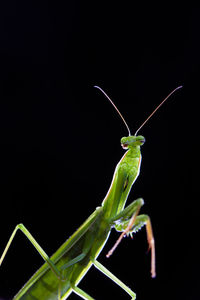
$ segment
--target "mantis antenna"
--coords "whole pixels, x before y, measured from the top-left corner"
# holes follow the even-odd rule
[[[138,132],[149,120],[155,113],[164,103],[171,95],[179,89],[183,87],[184,86],[178,86],[178,87],[173,90],[173,91],[169,93],[167,97],[157,106],[154,110],[141,125],[137,130],[136,129],[135,136],[136,136]]]
[[[146,119],[136,131],[135,134],[135,137],[139,131],[149,120],[156,112],[164,103],[169,97],[179,89],[183,87],[184,86],[178,86],[178,87],[173,90],[173,91],[169,93],[167,97],[160,103]],[[116,106],[110,98],[104,91],[105,90],[101,89],[99,86],[95,86],[93,87],[97,88],[103,93],[113,106],[121,118],[125,125],[128,131],[130,137],[131,134],[130,130],[124,118]]]
[[[103,93],[113,106],[121,118],[125,125],[128,131],[129,136],[131,136],[131,133],[129,128],[124,118],[116,106],[110,98],[104,91],[103,89],[102,89],[98,86],[93,86],[98,89]]]

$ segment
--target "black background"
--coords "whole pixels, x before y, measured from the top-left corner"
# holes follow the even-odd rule
[[[199,120],[200,25],[198,8],[182,4],[177,8],[167,2],[159,6],[141,4],[131,1],[120,2],[88,1],[23,1],[5,1],[0,4],[0,195],[0,248],[2,252],[8,239],[16,224],[23,222],[50,256],[101,203],[109,187],[115,167],[123,153],[119,141],[128,132],[112,107],[101,93],[92,86],[99,85],[108,93],[125,117],[133,133],[167,94],[180,84],[185,86],[172,97],[140,132],[147,139],[142,149],[143,160],[140,175],[132,190],[127,203],[142,196],[146,203],[141,212],[151,215],[156,242],[157,256],[157,279],[150,279],[150,255],[146,253],[147,247],[145,229],[138,233],[133,240],[125,239],[111,258],[106,259],[105,255],[119,235],[113,231],[99,259],[102,263],[136,292],[138,300],[153,299],[199,299],[199,216],[197,191],[198,187]],[[43,262],[41,258],[22,234],[18,233],[0,270],[0,298],[10,299]],[[128,295],[93,267],[79,286],[96,299],[130,299]],[[69,299],[79,299],[75,294]]]

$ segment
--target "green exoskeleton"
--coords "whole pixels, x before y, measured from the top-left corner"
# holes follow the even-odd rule
[[[87,293],[79,288],[78,284],[88,271],[93,264],[94,266],[117,284],[129,294],[132,300],[136,298],[135,293],[100,263],[96,259],[104,246],[112,228],[114,228],[122,234],[107,255],[108,258],[111,255],[125,235],[131,235],[139,230],[145,225],[146,227],[148,244],[151,251],[151,276],[156,277],[155,262],[155,246],[152,228],[150,218],[144,214],[139,214],[141,206],[145,203],[142,198],[137,199],[124,209],[131,188],[139,174],[141,161],[141,154],[140,147],[145,143],[145,138],[137,133],[161,105],[167,100],[170,95],[176,91],[179,87],[172,91],[161,103],[145,121],[136,132],[135,135],[131,135],[128,126],[123,117],[106,93],[100,88],[96,86],[105,95],[115,108],[122,119],[128,130],[129,136],[121,138],[121,144],[123,148],[127,150],[117,165],[113,177],[109,190],[101,206],[97,208],[69,239],[49,258],[47,255],[23,224],[17,225],[11,236],[3,253],[0,259],[0,266],[18,229],[22,231],[30,241],[45,261],[43,265],[28,281],[17,294],[14,298],[16,300],[63,300],[68,298],[73,291],[82,298],[90,300],[94,299]]]

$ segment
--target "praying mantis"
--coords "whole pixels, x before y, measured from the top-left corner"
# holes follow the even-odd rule
[[[124,123],[128,131],[128,136],[121,138],[121,144],[123,149],[127,150],[117,165],[113,177],[110,187],[100,207],[98,207],[63,245],[50,257],[45,252],[26,228],[23,224],[18,224],[14,230],[6,246],[0,259],[0,265],[1,265],[17,231],[21,230],[33,245],[42,257],[45,262],[28,281],[17,294],[13,299],[18,300],[63,300],[68,298],[73,291],[75,293],[83,299],[90,300],[95,300],[90,295],[78,287],[79,282],[93,265],[100,271],[121,287],[132,299],[136,299],[136,294],[126,285],[101,264],[97,259],[109,236],[112,228],[114,228],[121,233],[118,239],[110,251],[108,252],[107,257],[111,256],[125,235],[130,237],[144,226],[146,227],[148,245],[151,252],[151,276],[156,277],[155,249],[155,245],[152,227],[149,216],[144,214],[139,214],[144,202],[142,198],[137,199],[126,207],[125,206],[129,193],[133,184],[139,175],[141,162],[141,153],[140,149],[146,139],[142,136],[137,134],[139,131],[169,97],[182,86],[176,88],[162,101],[137,130],[132,136],[128,126],[121,113],[109,97],[99,86],[94,86],[104,94],[114,107]]]

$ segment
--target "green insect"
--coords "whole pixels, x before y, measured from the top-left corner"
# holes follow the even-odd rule
[[[151,251],[151,276],[156,277],[155,262],[155,247],[153,233],[150,219],[147,215],[139,214],[140,209],[144,202],[141,198],[137,199],[124,209],[129,193],[134,182],[139,174],[141,161],[141,156],[140,147],[144,144],[145,140],[144,136],[137,135],[138,132],[157,110],[180,86],[171,92],[136,131],[135,135],[131,135],[129,128],[122,115],[108,96],[100,87],[95,86],[105,95],[112,104],[122,119],[128,130],[128,136],[121,139],[122,148],[127,150],[117,165],[115,170],[110,188],[101,206],[97,208],[69,239],[49,258],[47,254],[43,250],[23,224],[17,225],[11,236],[3,253],[0,259],[0,266],[7,252],[18,229],[22,231],[43,258],[45,262],[42,266],[29,280],[22,288],[13,299],[18,300],[63,300],[68,298],[73,291],[82,298],[90,300],[94,299],[87,293],[78,287],[78,283],[86,274],[92,265],[112,280],[128,293],[132,299],[136,299],[136,294],[127,286],[100,263],[97,258],[104,246],[108,238],[112,228],[122,233],[113,247],[108,253],[107,258],[111,255],[125,235],[131,235],[146,225],[147,237],[149,248]]]

